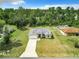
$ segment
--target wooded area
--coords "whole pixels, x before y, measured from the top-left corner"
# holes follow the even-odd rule
[[[0,20],[1,18],[0,23],[2,23],[1,20],[3,20],[7,23],[5,24],[15,25],[19,28],[23,27],[27,25],[31,26],[35,26],[48,25],[48,26],[51,25],[49,26],[54,25],[67,25],[72,26],[79,27],[79,9],[77,10],[76,10],[72,7],[67,7],[66,9],[62,9],[61,7],[54,8],[56,7],[52,7],[46,10],[40,9],[26,9],[22,7],[20,7],[17,9],[10,8],[4,9],[0,8]]]

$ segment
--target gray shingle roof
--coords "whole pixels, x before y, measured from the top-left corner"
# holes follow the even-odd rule
[[[37,29],[32,29],[30,33],[28,34],[31,35],[36,35],[40,34],[51,35],[51,33],[48,29],[42,28],[35,28]]]

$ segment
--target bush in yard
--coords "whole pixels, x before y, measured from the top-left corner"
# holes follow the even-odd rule
[[[79,48],[79,42],[77,40],[75,43],[75,48]]]
[[[2,33],[3,29],[4,24],[5,26],[5,21],[4,20],[0,20],[0,33]]]
[[[5,21],[4,20],[0,20],[0,27],[3,27],[5,25]]]

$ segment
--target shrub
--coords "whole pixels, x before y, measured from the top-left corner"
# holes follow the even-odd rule
[[[77,40],[75,43],[75,48],[79,48],[79,42]]]

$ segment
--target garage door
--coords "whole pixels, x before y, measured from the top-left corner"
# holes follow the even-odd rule
[[[29,36],[29,39],[37,39],[39,37],[36,35],[33,35]]]

